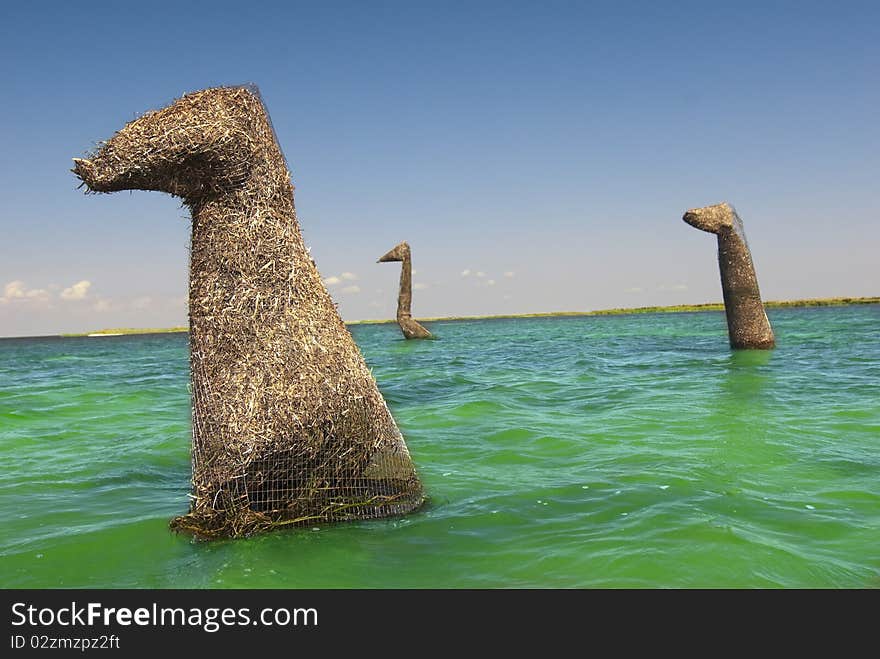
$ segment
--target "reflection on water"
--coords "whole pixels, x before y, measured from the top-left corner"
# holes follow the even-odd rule
[[[724,368],[726,377],[721,382],[723,391],[732,398],[731,403],[738,402],[745,406],[758,404],[762,403],[773,378],[773,371],[769,366],[773,358],[773,350],[732,350]]]

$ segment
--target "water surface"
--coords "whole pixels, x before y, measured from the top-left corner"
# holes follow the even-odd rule
[[[244,540],[198,543],[169,532],[167,522],[188,507],[190,425],[187,336],[183,334],[89,338],[0,340],[0,524],[0,587],[278,587],[282,588],[713,587],[790,587],[851,588],[880,587],[880,305],[769,310],[779,345],[773,352],[729,351],[722,312],[444,322],[429,324],[439,341],[404,341],[395,325],[364,325],[351,328],[405,436],[431,499],[425,510],[404,518],[290,530]]]

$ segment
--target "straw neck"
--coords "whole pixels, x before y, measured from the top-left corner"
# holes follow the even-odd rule
[[[751,254],[741,226],[722,228],[717,234],[719,263],[723,296],[730,339],[733,347],[771,347],[774,341],[773,333],[764,309]]]
[[[192,231],[190,277],[190,318],[211,316],[225,326],[246,325],[250,318],[258,316],[281,317],[288,308],[306,308],[320,305],[312,296],[327,295],[304,243],[296,217],[292,186],[286,169],[272,171],[271,165],[283,167],[279,151],[275,163],[268,162],[255,171],[242,188],[206,199],[190,206],[192,217]],[[217,310],[227,308],[241,309],[241,314],[217,314]],[[307,291],[317,291],[310,296]]]
[[[400,277],[397,316],[398,320],[407,318],[411,318],[412,286],[412,274],[411,257],[407,253],[402,260],[401,274]]]

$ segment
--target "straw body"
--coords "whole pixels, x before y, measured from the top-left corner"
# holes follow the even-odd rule
[[[687,211],[683,218],[685,222],[701,230],[717,235],[719,265],[725,309],[731,347],[735,349],[771,349],[775,347],[775,337],[762,302],[754,266],[741,220],[731,205],[724,203]]]
[[[423,502],[422,488],[405,443],[364,360],[339,315],[302,240],[296,216],[289,172],[261,99],[250,87],[208,89],[185,96],[168,107],[130,122],[87,160],[77,160],[75,171],[93,192],[133,189],[158,190],[180,196],[191,211],[192,227],[189,297],[193,433],[193,499],[190,513],[172,521],[172,527],[204,537],[245,535],[279,526],[395,515],[412,511]]]

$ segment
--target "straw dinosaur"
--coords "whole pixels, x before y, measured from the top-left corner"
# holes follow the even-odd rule
[[[719,263],[723,295],[731,347],[735,349],[771,349],[775,347],[774,334],[763,306],[753,263],[741,220],[733,207],[726,203],[688,210],[682,220],[694,227],[717,235]]]
[[[405,241],[400,243],[380,258],[377,262],[402,262],[399,290],[397,313],[396,319],[399,326],[406,339],[429,339],[434,337],[429,331],[412,318],[411,310],[412,292],[412,277],[411,250],[409,244]]]
[[[86,159],[75,159],[74,171],[92,193],[135,189],[161,191],[180,197],[191,213],[192,227],[189,292],[190,349],[193,425],[193,499],[190,512],[172,521],[172,528],[205,537],[246,535],[280,526],[403,514],[418,508],[424,500],[422,487],[401,434],[355,342],[344,325],[303,242],[295,212],[290,174],[263,103],[255,87],[224,87],[189,93],[167,107],[132,120]]]

